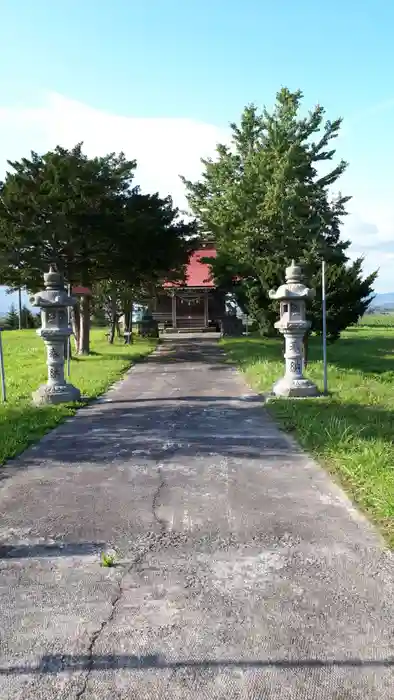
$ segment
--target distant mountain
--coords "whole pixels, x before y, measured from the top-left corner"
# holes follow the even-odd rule
[[[376,308],[374,307],[383,308],[394,308],[394,292],[390,293],[386,293],[378,294],[377,293],[371,304],[369,308]]]

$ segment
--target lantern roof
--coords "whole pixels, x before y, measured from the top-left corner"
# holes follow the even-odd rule
[[[291,263],[285,270],[285,280],[287,281],[276,290],[269,290],[269,298],[275,300],[298,299],[312,299],[315,295],[315,290],[307,287],[302,283],[303,276],[302,267],[296,264],[293,259]]]

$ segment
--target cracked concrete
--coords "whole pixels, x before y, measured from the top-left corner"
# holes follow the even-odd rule
[[[0,698],[15,700],[60,700],[225,699],[321,700],[392,699],[394,684],[394,608],[393,559],[375,532],[327,475],[272,423],[260,403],[233,368],[223,363],[219,348],[210,339],[169,340],[146,364],[137,366],[100,401],[83,410],[2,471],[0,541]],[[114,545],[122,552],[118,567],[100,568],[100,551]]]
[[[114,619],[116,613],[116,609],[121,600],[124,591],[123,584],[126,578],[127,574],[130,574],[133,568],[138,566],[154,545],[154,543],[143,551],[130,563],[126,566],[119,565],[123,570],[118,582],[118,589],[111,601],[111,606],[109,616],[103,619],[99,627],[93,633],[91,637],[86,656],[87,656],[85,665],[86,671],[82,684],[75,697],[78,700],[84,697],[87,692],[90,676],[94,667],[94,651],[97,644],[107,625],[111,624]],[[161,485],[159,485],[158,489],[154,495],[152,507],[153,514],[155,510],[155,499],[157,498]]]

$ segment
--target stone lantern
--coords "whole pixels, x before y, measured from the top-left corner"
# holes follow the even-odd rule
[[[273,393],[278,396],[291,397],[300,397],[317,396],[319,392],[315,384],[309,380],[303,377],[303,339],[311,324],[306,319],[306,300],[312,299],[315,295],[315,290],[307,288],[302,282],[302,270],[293,260],[290,267],[286,268],[285,275],[286,282],[277,289],[269,291],[269,298],[280,301],[280,320],[274,325],[285,337],[285,375],[274,384]]]
[[[51,265],[48,273],[44,274],[44,291],[39,292],[30,298],[30,304],[41,308],[41,327],[37,332],[44,340],[47,352],[48,379],[46,384],[40,386],[33,394],[33,400],[35,404],[57,404],[69,402],[75,402],[80,400],[80,391],[71,384],[66,382],[64,374],[65,352],[64,354],[65,342],[73,332],[69,325],[67,308],[75,305],[76,300],[68,295],[64,285],[64,278],[58,271],[55,265]]]

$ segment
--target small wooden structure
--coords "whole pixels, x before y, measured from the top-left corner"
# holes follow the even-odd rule
[[[216,258],[216,248],[211,244],[207,244],[193,251],[190,257],[186,272],[186,281],[182,284],[171,282],[165,282],[162,288],[152,301],[152,316],[159,323],[159,327],[167,332],[198,331],[219,330],[221,320],[225,314],[225,295],[223,291],[217,289],[211,274],[211,269],[209,263],[203,262],[203,258]]]

